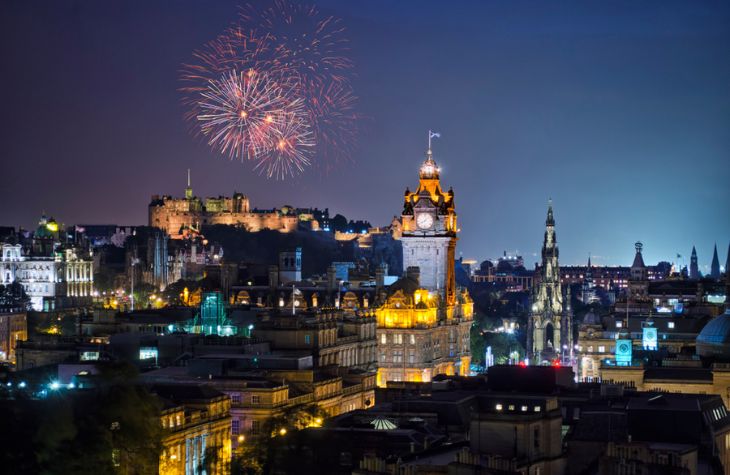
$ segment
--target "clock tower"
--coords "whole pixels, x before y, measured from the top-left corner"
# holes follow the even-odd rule
[[[420,267],[420,286],[431,291],[436,291],[444,297],[447,305],[453,305],[456,300],[456,292],[454,268],[457,227],[457,217],[455,212],[453,189],[443,193],[440,185],[439,176],[440,170],[434,160],[430,146],[425,159],[419,170],[419,185],[415,193],[406,188],[404,199],[404,206],[401,219],[402,223],[403,268]]]

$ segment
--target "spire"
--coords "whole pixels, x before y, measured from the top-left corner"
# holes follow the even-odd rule
[[[717,250],[717,246],[715,243],[713,257],[711,265],[711,269],[710,276],[714,279],[719,279],[720,277],[720,271],[719,260]]]
[[[555,226],[555,223],[553,215],[552,200],[553,199],[549,198],[548,203],[548,208],[546,222],[546,226]]]
[[[188,199],[192,199],[193,195],[191,184],[191,181],[190,170],[188,167],[187,172],[187,186],[185,190],[185,198]]]
[[[635,248],[636,252],[635,257],[633,263],[631,267],[638,269],[645,268],[645,263],[644,263],[642,254],[643,244],[640,242],[635,242]]]
[[[592,266],[591,261],[591,254],[589,251],[588,261],[587,265],[589,272]]]

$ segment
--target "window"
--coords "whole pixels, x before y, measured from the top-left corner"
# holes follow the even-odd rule
[[[394,350],[393,353],[393,363],[402,363],[403,361],[403,351],[401,350]]]
[[[598,352],[600,353],[604,353],[606,350],[605,346],[601,345],[602,346],[598,346]]]
[[[380,342],[383,346],[384,345],[387,343],[387,335],[384,333],[382,333],[380,337]]]
[[[528,410],[528,406],[521,406],[521,410],[522,412],[526,412]]]
[[[515,410],[515,406],[513,405],[509,405],[508,408],[508,410],[513,411]]]
[[[401,334],[394,334],[393,337],[393,343],[396,344],[403,344],[403,335]]]
[[[534,408],[534,412],[539,412],[541,411],[541,407],[539,406],[535,406]]]
[[[615,324],[616,328],[622,328],[623,324],[623,322],[621,321],[616,321]]]
[[[238,435],[240,432],[240,423],[239,419],[235,418],[233,419],[232,420],[231,431],[233,435]]]
[[[261,424],[260,421],[254,420],[253,420],[251,424],[251,433],[253,434],[257,434],[259,433]]]
[[[385,352],[381,352],[380,359],[383,363],[387,362],[387,353]]]
[[[503,407],[503,405],[501,404],[497,404],[496,403],[495,408],[498,411],[502,411]]]
[[[415,351],[411,350],[409,353],[409,363],[413,364],[414,362],[415,364]]]
[[[668,328],[670,329],[674,329],[675,327],[675,323],[670,321],[669,323],[668,321]]]
[[[411,345],[415,345],[416,343],[415,336],[416,335],[412,334],[410,336],[410,343]]]
[[[240,404],[241,402],[241,394],[239,393],[233,393],[230,395],[232,404]]]
[[[310,345],[311,343],[311,335],[309,334],[305,334],[304,339],[304,341],[306,345]]]
[[[261,401],[260,395],[252,395],[251,398],[251,403],[254,404],[259,404]]]

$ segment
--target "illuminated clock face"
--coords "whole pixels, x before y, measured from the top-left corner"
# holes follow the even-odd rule
[[[433,219],[431,215],[429,214],[419,214],[416,219],[418,228],[423,229],[427,229],[431,227],[433,223]]]
[[[619,351],[622,353],[628,353],[629,349],[628,345],[626,343],[622,343],[619,347]]]

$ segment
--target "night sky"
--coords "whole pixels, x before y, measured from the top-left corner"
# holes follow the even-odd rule
[[[590,251],[596,264],[631,264],[634,241],[643,240],[647,264],[683,255],[687,265],[692,245],[696,244],[703,272],[716,242],[724,265],[730,234],[730,6],[727,2],[621,1],[353,1],[329,0],[316,2],[322,10],[345,19],[356,69],[355,88],[364,117],[355,164],[325,176],[312,174],[282,183],[256,176],[249,166],[221,157],[189,134],[180,102],[178,72],[193,50],[217,35],[236,18],[238,1],[34,1],[5,1],[0,9],[1,92],[2,96],[0,224],[32,226],[43,211],[66,223],[145,224],[151,194],[183,194],[186,170],[191,167],[196,195],[248,194],[254,207],[317,206],[384,226],[401,211],[404,187],[415,188],[429,128],[442,134],[433,147],[445,188],[453,185],[462,232],[457,252],[480,259],[518,250],[531,266],[538,258],[548,197],[553,199],[562,264],[584,263]]]

